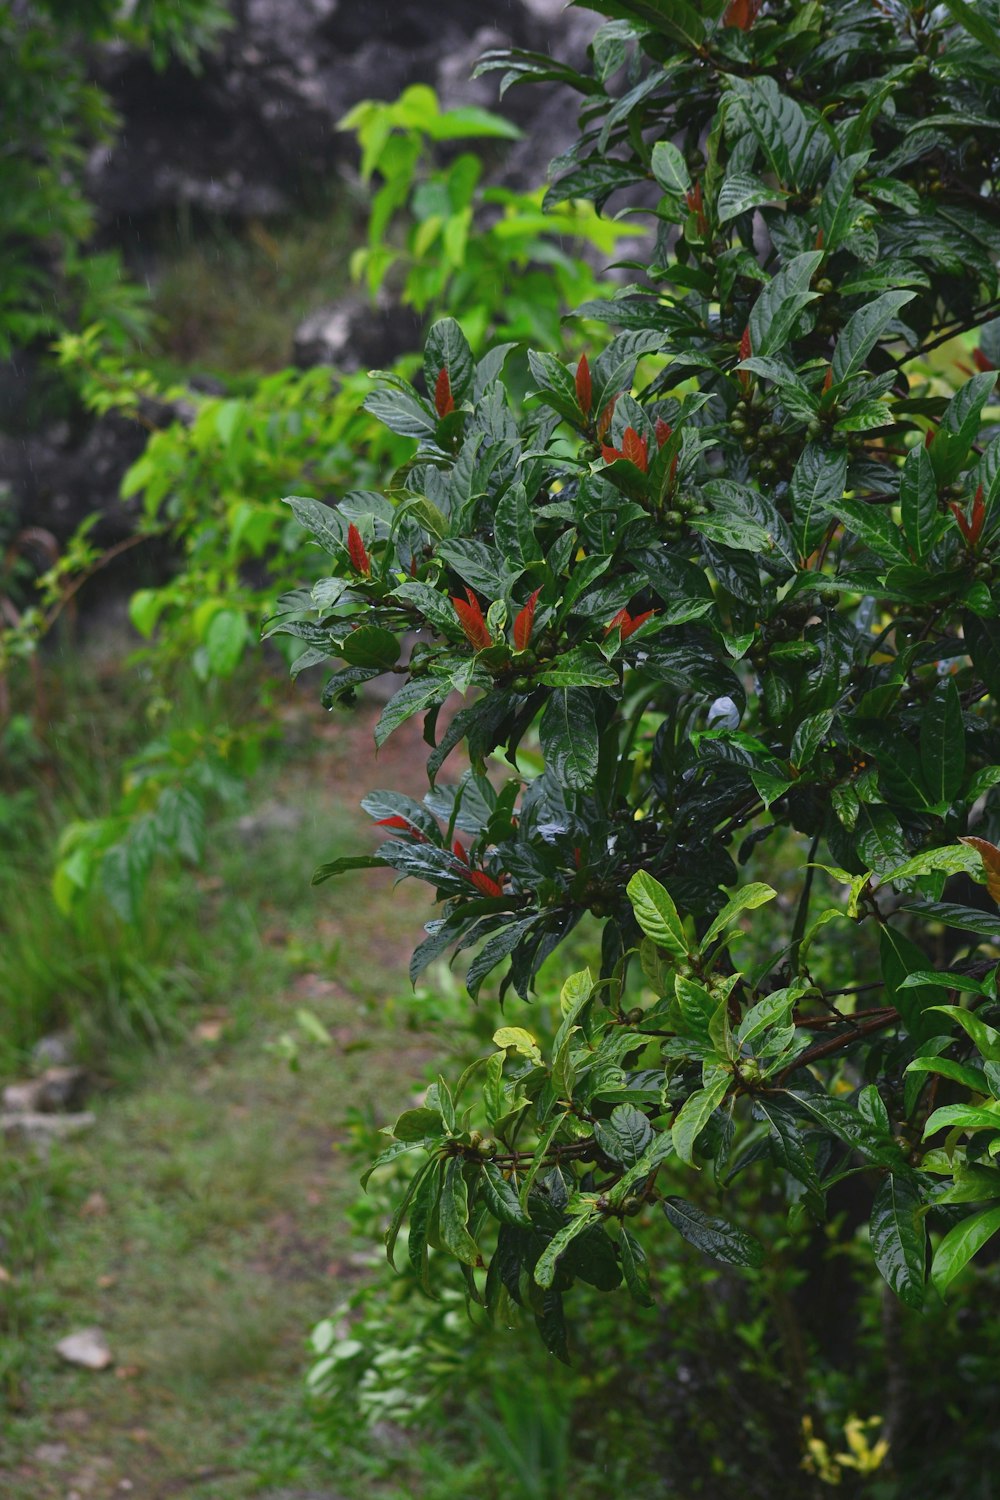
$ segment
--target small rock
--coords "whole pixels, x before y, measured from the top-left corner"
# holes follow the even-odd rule
[[[32,1051],[32,1062],[36,1068],[61,1067],[69,1066],[73,1062],[75,1050],[75,1038],[72,1031],[65,1030],[42,1037]]]
[[[93,1327],[81,1330],[66,1337],[56,1345],[56,1351],[66,1362],[94,1370],[102,1370],[113,1364],[113,1357],[105,1335],[101,1329]]]
[[[84,1132],[96,1124],[96,1117],[91,1111],[60,1115],[27,1112],[0,1113],[0,1134],[15,1140],[21,1140],[31,1145],[46,1149],[50,1146],[53,1140],[68,1138]]]
[[[50,1466],[60,1466],[68,1459],[70,1451],[69,1447],[65,1442],[41,1443],[33,1452],[32,1456],[35,1461]]]
[[[68,1138],[84,1132],[96,1123],[96,1117],[90,1112],[61,1115],[27,1112],[0,1114],[0,1134],[9,1139],[22,1142],[42,1152],[47,1152],[54,1140]]]
[[[89,1077],[86,1070],[77,1066],[61,1066],[48,1068],[37,1082],[39,1086],[37,1109],[45,1113],[59,1113],[76,1111],[83,1103],[89,1090]]]
[[[29,1080],[9,1084],[4,1087],[2,1095],[2,1104],[5,1112],[37,1112],[39,1107],[38,1102],[40,1091],[40,1080]]]

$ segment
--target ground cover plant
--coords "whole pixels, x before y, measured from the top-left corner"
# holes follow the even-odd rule
[[[304,662],[341,661],[323,691],[331,705],[386,672],[401,679],[375,730],[379,744],[413,714],[424,714],[431,790],[422,802],[384,790],[363,803],[389,837],[376,854],[331,861],[322,878],[377,864],[429,882],[442,908],[413,957],[412,975],[449,950],[471,950],[469,994],[503,965],[501,994],[528,996],[541,966],[585,918],[601,926],[601,962],[565,979],[554,1035],[531,1021],[499,1027],[491,1050],[400,1117],[373,1168],[414,1159],[386,1237],[432,1293],[449,1258],[460,1266],[469,1299],[503,1321],[526,1308],[551,1352],[570,1355],[574,1282],[648,1301],[649,1262],[685,1240],[719,1262],[764,1274],[764,1208],[783,1201],[790,1230],[831,1219],[831,1235],[867,1222],[873,1262],[905,1308],[936,1307],[1000,1227],[1000,1035],[995,981],[1000,859],[996,838],[998,631],[994,588],[1000,453],[994,434],[1000,234],[992,195],[1000,61],[995,5],[686,4],[674,0],[596,0],[609,21],[594,40],[588,76],[535,54],[488,58],[507,83],[554,77],[583,95],[580,141],[556,166],[547,202],[622,194],[657,223],[656,249],[634,285],[577,311],[621,330],[597,358],[531,354],[534,398],[516,403],[504,383],[504,347],[477,358],[454,319],[433,326],[416,383],[389,375],[365,406],[414,447],[386,491],[354,490],[332,508],[298,496],[288,504],[332,560],[328,580],[288,600],[272,626],[301,640]],[[446,753],[464,742],[472,769],[455,785],[438,777]],[[457,690],[465,705],[439,726],[440,707]],[[839,1209],[850,1183],[853,1222]]]

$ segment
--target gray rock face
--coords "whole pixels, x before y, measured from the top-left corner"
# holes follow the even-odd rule
[[[373,306],[359,294],[321,307],[306,317],[296,329],[293,346],[293,360],[301,369],[321,365],[333,366],[347,373],[389,365],[401,355],[418,347],[421,334],[421,321],[410,309],[394,306]]]
[[[597,23],[593,16],[563,11],[560,0],[507,0],[502,6],[482,7],[465,0],[388,0],[367,7],[352,0],[235,0],[233,26],[196,78],[177,65],[157,74],[147,60],[118,45],[101,52],[96,71],[124,121],[119,140],[91,157],[88,187],[106,223],[187,207],[239,219],[287,213],[314,185],[353,160],[353,140],[337,128],[349,108],[365,98],[391,99],[413,82],[430,83],[448,105],[471,102],[492,107],[497,99],[497,77],[469,78],[478,56],[489,47],[519,45],[578,60]],[[573,134],[573,106],[564,101],[561,116],[516,155],[511,169],[523,183],[539,181],[549,160]],[[533,87],[510,93],[503,107],[527,127],[546,101],[546,90]]]

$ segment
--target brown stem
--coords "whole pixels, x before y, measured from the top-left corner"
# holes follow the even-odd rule
[[[775,1086],[782,1086],[789,1075],[799,1069],[832,1054],[866,1036],[887,1028],[898,1021],[899,1015],[895,1007],[887,1007],[873,1013],[859,1025],[853,1026],[844,1034],[829,1038],[804,1052],[776,1077]]]

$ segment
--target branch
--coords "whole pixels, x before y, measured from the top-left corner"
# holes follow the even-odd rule
[[[893,1007],[887,1007],[883,1010],[874,1012],[859,1025],[851,1027],[848,1033],[829,1038],[804,1052],[776,1077],[775,1085],[781,1088],[790,1074],[799,1069],[832,1054],[868,1035],[873,1034],[895,1024],[899,1019],[899,1012]]]

